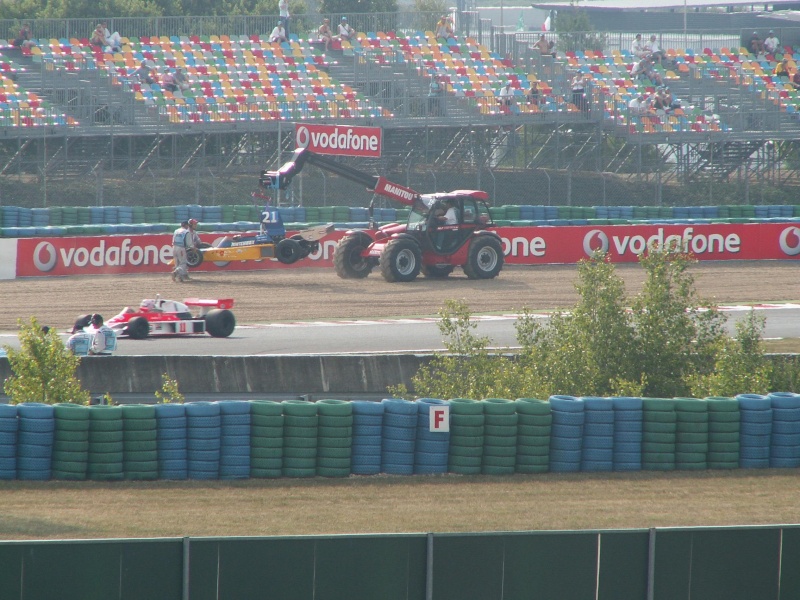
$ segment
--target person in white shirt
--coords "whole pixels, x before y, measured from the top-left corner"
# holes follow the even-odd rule
[[[81,329],[71,335],[66,342],[67,349],[73,354],[77,356],[86,356],[89,354],[92,338],[89,333]]]
[[[110,355],[116,348],[116,335],[114,331],[105,324],[101,315],[97,314],[93,314],[91,318],[91,326],[89,332],[92,338],[89,350],[89,355]]]
[[[183,221],[180,227],[174,231],[172,244],[173,252],[173,257],[175,265],[171,275],[173,282],[181,282],[189,280],[188,271],[188,265],[187,248],[193,247],[192,237],[188,221]]]
[[[763,45],[766,52],[773,54],[779,49],[780,45],[779,40],[775,34],[774,31],[770,30],[766,39],[764,40]]]
[[[664,54],[661,50],[657,41],[656,35],[651,35],[649,41],[645,46],[645,50],[652,61],[661,64],[662,59],[664,58]]]
[[[355,34],[354,29],[348,24],[346,16],[342,18],[338,26],[338,35],[337,37],[341,40],[350,40]]]
[[[510,110],[515,103],[514,95],[514,91],[511,86],[511,82],[507,81],[501,89],[500,94],[500,100],[501,106],[504,111]]]
[[[648,109],[648,104],[646,95],[640,95],[636,96],[629,101],[628,107],[631,115],[641,115],[646,113]]]
[[[636,34],[635,38],[631,45],[631,54],[637,58],[641,59],[646,57],[648,54],[643,43],[641,34]]]
[[[288,0],[279,0],[278,6],[280,19],[283,21],[286,31],[287,38],[288,38],[289,32],[290,12],[289,14]]]
[[[276,42],[280,43],[289,41],[288,40],[286,32],[283,22],[279,21],[275,28],[271,32],[269,40],[271,42]]]
[[[107,22],[102,22],[101,25],[103,29],[103,33],[105,40],[106,45],[111,48],[112,52],[119,52],[122,44],[120,34],[116,32],[111,33],[107,26]]]

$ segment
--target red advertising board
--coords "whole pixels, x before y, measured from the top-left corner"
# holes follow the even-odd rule
[[[497,230],[502,239],[507,263],[520,265],[541,264],[571,264],[589,256],[596,249],[607,249],[613,262],[635,262],[639,254],[651,244],[668,244],[674,241],[701,260],[741,260],[800,259],[800,227],[791,223],[754,224],[641,225],[615,226],[502,227]],[[172,256],[170,234],[66,238],[22,238],[17,241],[16,277],[135,273],[146,272],[168,272]],[[331,267],[334,248],[344,232],[336,231],[322,239],[320,249],[308,257],[290,266],[271,260],[230,263],[222,266],[209,262],[199,266],[199,271],[242,270],[305,267]],[[201,234],[202,240],[211,243],[224,236],[220,234]]]
[[[362,127],[358,126],[295,124],[295,140],[296,148],[306,148],[318,154],[369,157],[380,157],[382,149],[382,129],[378,127]]]

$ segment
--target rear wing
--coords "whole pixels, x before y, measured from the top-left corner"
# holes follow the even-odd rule
[[[187,298],[182,301],[188,306],[193,306],[207,308],[232,309],[234,303],[234,299],[211,299]]]

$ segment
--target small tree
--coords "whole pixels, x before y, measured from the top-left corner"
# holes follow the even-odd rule
[[[184,395],[179,390],[179,386],[177,380],[171,379],[167,373],[162,373],[162,389],[155,392],[155,395],[158,400],[158,403],[178,403],[183,404],[185,400]]]
[[[765,356],[762,335],[765,325],[765,317],[757,315],[752,309],[746,317],[735,324],[736,339],[723,338],[717,351],[715,368],[712,373],[705,375],[698,375],[693,382],[692,391],[695,396],[732,396],[742,393],[764,393],[769,390],[772,373],[772,366]]]
[[[22,347],[18,350],[6,346],[9,363],[14,374],[4,381],[4,391],[10,398],[12,403],[37,402],[52,404],[67,402],[86,404],[89,400],[89,392],[82,389],[75,373],[81,359],[73,354],[67,349],[55,330],[51,328],[46,334],[35,317],[31,317],[29,323],[25,324],[20,321],[19,339]]]

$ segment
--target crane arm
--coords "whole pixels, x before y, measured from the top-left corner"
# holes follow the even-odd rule
[[[406,205],[413,206],[419,199],[419,193],[411,189],[391,182],[381,176],[367,174],[354,168],[303,148],[295,150],[292,159],[277,170],[266,170],[262,172],[260,182],[262,186],[275,189],[286,189],[294,178],[303,168],[307,163],[362,185],[368,190]]]

